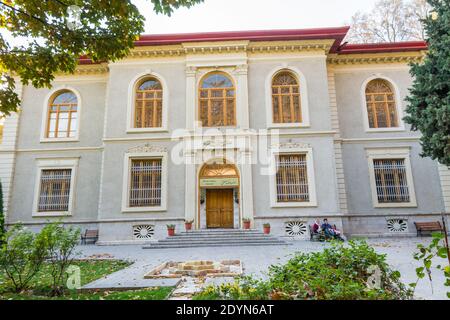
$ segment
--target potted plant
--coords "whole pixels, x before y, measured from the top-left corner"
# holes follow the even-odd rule
[[[251,220],[247,218],[244,218],[243,221],[243,225],[245,230],[251,229],[250,228]]]
[[[270,234],[270,227],[271,229],[270,223],[264,223],[263,226],[264,234]]]
[[[192,228],[193,221],[191,220],[185,220],[185,229],[186,231],[190,231]]]
[[[169,224],[168,226],[167,224],[168,236],[174,236],[175,234],[175,225],[171,224]]]

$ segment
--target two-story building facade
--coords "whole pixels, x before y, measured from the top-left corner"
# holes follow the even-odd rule
[[[420,61],[425,53],[427,44],[420,42],[369,45],[342,44],[348,27],[321,29],[229,32],[141,36],[127,58],[116,62],[94,63],[88,59],[81,59],[75,75],[57,75],[50,90],[18,85],[17,89],[22,101],[20,111],[6,119],[0,155],[0,176],[3,185],[8,224],[21,223],[37,228],[55,219],[87,229],[100,229],[99,243],[137,243],[165,238],[167,224],[175,224],[180,231],[185,221],[193,221],[194,229],[241,228],[244,220],[250,220],[253,228],[260,229],[264,223],[270,223],[274,235],[301,238],[309,237],[308,225],[317,218],[327,218],[347,235],[415,235],[413,221],[439,220],[440,212],[450,212],[450,175],[448,169],[429,159],[420,157],[419,133],[412,132],[403,121],[406,95],[412,80],[409,74],[409,63]]]

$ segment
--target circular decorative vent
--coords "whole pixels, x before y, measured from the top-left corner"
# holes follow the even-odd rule
[[[152,238],[154,234],[154,226],[150,225],[138,225],[133,227],[133,232],[135,239],[141,240],[144,239],[152,239]]]
[[[286,228],[285,226],[286,234],[289,236],[303,236],[305,235],[307,231],[307,227],[305,223],[304,222],[296,221],[291,221],[286,223]]]
[[[390,232],[396,233],[407,232],[408,228],[407,221],[402,219],[389,219],[387,222],[387,227]]]

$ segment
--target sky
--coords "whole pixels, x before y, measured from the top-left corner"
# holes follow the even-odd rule
[[[182,8],[175,11],[171,17],[155,14],[149,0],[132,0],[137,5],[141,12],[146,18],[145,34],[200,32],[250,30],[311,28],[344,26],[348,24],[352,16],[358,11],[370,12],[377,0],[207,0],[188,9]]]

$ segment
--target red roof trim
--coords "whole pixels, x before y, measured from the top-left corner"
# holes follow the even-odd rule
[[[179,44],[187,42],[226,41],[250,40],[248,41],[277,41],[335,39],[329,53],[348,54],[381,53],[394,52],[402,52],[427,50],[427,43],[423,41],[417,41],[390,43],[350,44],[347,43],[340,45],[351,27],[345,26],[346,27],[326,28],[302,29],[267,30],[212,32],[198,33],[161,34],[147,35],[141,35],[139,39],[135,42],[135,46],[150,46]],[[79,60],[80,65],[96,64],[91,59],[86,56],[82,56]]]
[[[345,44],[338,49],[338,54],[348,54],[371,53],[401,52],[416,51],[427,50],[428,47],[426,41],[410,41],[408,42],[384,43],[356,44]]]
[[[350,27],[340,27],[336,28],[295,29],[275,30],[236,31],[217,32],[197,33],[165,34],[143,35],[135,42],[135,46],[167,45],[172,44],[179,44],[185,42],[227,41],[238,40],[263,41],[275,41],[298,40],[321,39],[335,39],[332,51],[336,50],[346,35]]]

